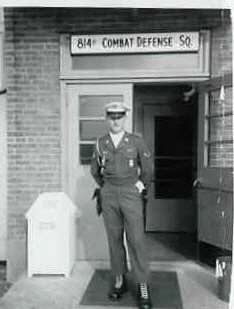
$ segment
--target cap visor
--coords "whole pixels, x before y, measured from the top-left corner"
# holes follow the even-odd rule
[[[123,112],[107,112],[106,114],[108,115],[106,116],[112,119],[119,119],[123,117],[125,117],[123,116],[127,113]]]

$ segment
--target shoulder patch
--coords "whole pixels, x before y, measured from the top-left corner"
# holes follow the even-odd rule
[[[152,156],[151,155],[151,154],[148,150],[148,153],[146,150],[144,153],[143,151],[143,156],[148,157]]]

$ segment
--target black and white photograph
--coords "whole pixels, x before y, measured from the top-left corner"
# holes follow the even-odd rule
[[[174,1],[131,0],[127,1],[108,0],[61,0],[56,3],[43,0],[0,0],[0,309],[234,309],[234,270],[232,266],[233,231],[233,11],[230,2],[217,0],[197,1],[196,5],[182,0]]]

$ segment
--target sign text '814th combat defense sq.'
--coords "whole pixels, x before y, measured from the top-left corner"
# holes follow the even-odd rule
[[[171,52],[197,52],[199,49],[199,32],[175,32],[173,33],[157,33],[135,34],[90,35],[71,35],[71,55],[92,54],[124,53],[148,53]]]

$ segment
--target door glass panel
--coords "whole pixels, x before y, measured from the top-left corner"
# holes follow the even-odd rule
[[[79,114],[78,118],[79,124],[79,149],[80,159],[79,157],[80,164],[90,164],[94,145],[97,138],[105,134],[108,128],[105,120],[104,107],[107,103],[114,101],[123,102],[123,95],[117,95],[80,95],[78,99],[79,99]]]
[[[217,141],[225,138],[227,140],[232,140],[232,115],[227,115],[224,117],[211,117],[210,119],[209,128],[210,136],[209,134],[209,139],[212,143],[212,141]]]
[[[104,106],[108,103],[114,101],[123,101],[123,97],[120,95],[82,95],[80,96],[79,97],[80,106],[79,115],[81,117],[103,117],[104,115]]]
[[[231,112],[232,110],[232,89],[231,87],[227,87],[226,89],[225,87],[225,101],[220,104],[219,103],[220,90],[216,90],[210,91],[210,98],[209,113],[210,115],[214,115],[221,114],[222,112],[222,108],[224,107],[226,112]]]
[[[80,144],[80,152],[79,150],[80,156],[80,163],[83,164],[90,164],[92,156],[94,144]]]
[[[233,167],[233,127],[232,120],[233,122],[232,97],[232,87],[225,87],[225,100],[220,101],[220,89],[214,90],[208,92],[207,101],[207,112],[205,116],[205,127],[207,128],[206,132],[205,141],[205,153],[208,155],[205,155],[206,160],[205,165],[212,168],[225,167]]]
[[[221,144],[215,144],[217,143],[211,144],[209,146],[209,152],[210,150],[209,157],[209,162],[210,166],[219,168],[220,167],[232,167],[233,161],[233,144],[230,140],[230,142],[223,142],[221,148]]]
[[[81,120],[80,123],[80,140],[82,141],[95,140],[98,136],[102,136],[103,135],[107,132],[108,128],[106,121],[86,120]]]
[[[191,119],[188,117],[180,117],[156,116],[155,119],[155,198],[186,198],[191,197],[192,191],[192,152],[193,132],[191,124]]]

